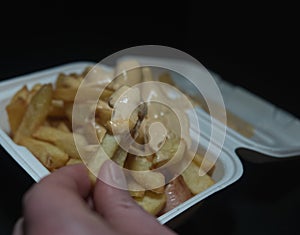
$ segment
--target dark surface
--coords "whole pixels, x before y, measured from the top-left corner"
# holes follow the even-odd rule
[[[300,118],[299,104],[299,87],[296,83],[299,77],[297,69],[298,48],[296,35],[297,21],[294,7],[290,5],[264,6],[251,4],[227,6],[214,5],[197,7],[191,4],[167,6],[158,5],[141,6],[140,10],[125,9],[121,6],[98,6],[86,1],[79,5],[51,1],[53,2],[19,6],[3,6],[0,21],[2,33],[0,39],[0,80],[74,61],[99,61],[110,54],[127,47],[148,44],[156,44],[174,47],[190,54],[196,58],[208,68],[220,74],[225,80],[241,86],[262,97]],[[243,160],[244,174],[239,181],[207,199],[186,222],[176,228],[176,231],[182,234],[260,234],[299,234],[298,223],[300,204],[300,190],[299,179],[300,159],[296,158],[288,161],[279,161],[262,164],[255,164]],[[10,234],[14,222],[21,214],[21,197],[33,182],[29,176],[1,149],[0,166],[1,185],[0,204],[0,234]],[[137,22],[142,22],[140,26]]]

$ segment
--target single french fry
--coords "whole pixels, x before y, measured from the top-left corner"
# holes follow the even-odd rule
[[[135,197],[134,199],[144,210],[153,215],[156,215],[162,210],[166,203],[166,197],[164,193],[160,194],[157,194],[150,191],[146,191],[144,196],[142,197]]]
[[[95,153],[91,156],[88,156],[84,161],[88,168],[90,172],[89,171],[89,176],[91,181],[94,186],[95,182],[96,184],[97,176],[101,167],[105,161],[109,159],[109,156],[105,153],[103,148],[99,147]]]
[[[143,187],[148,190],[148,189],[154,192],[159,193],[163,193],[164,191],[165,179],[164,175],[159,172],[151,171],[152,163],[152,159],[148,157],[144,157],[128,156],[126,162],[125,167],[131,170],[131,174],[132,176],[136,181],[138,183]]]
[[[67,161],[66,165],[69,165],[80,164],[84,162],[80,159],[77,159],[71,158]]]
[[[99,143],[102,143],[105,136],[107,132],[106,128],[105,128],[102,126],[96,123],[95,122],[96,135],[98,139]]]
[[[91,122],[87,123],[80,128],[77,128],[78,132],[84,135],[86,138],[89,144],[100,144],[103,142],[103,138],[104,138],[107,132],[106,128],[105,128],[97,123],[96,122],[94,123]]]
[[[107,89],[96,87],[91,87],[84,85],[86,86],[80,86],[79,89],[73,88],[56,88],[54,91],[53,97],[56,99],[61,100],[68,102],[72,102],[75,100],[75,96],[77,102],[79,102],[91,100],[95,100],[96,98],[100,98],[100,100],[108,100],[108,98],[112,95],[112,91],[111,89]],[[77,97],[76,97],[78,91],[79,96]]]
[[[7,113],[11,131],[13,137],[18,128],[26,111],[27,107],[27,98],[29,94],[29,92],[27,88],[27,86],[23,86],[13,97],[10,102],[6,107],[6,111]]]
[[[136,119],[120,120],[108,121],[105,125],[106,128],[109,133],[112,134],[118,135],[126,133],[134,128],[137,122],[137,117],[136,115]]]
[[[64,121],[60,121],[57,125],[57,129],[65,132],[70,133],[71,132],[69,128],[65,122]]]
[[[48,111],[51,105],[52,95],[52,85],[50,84],[45,84],[40,88],[32,98],[28,106],[21,123],[17,130],[15,135],[14,137],[14,141],[18,144],[21,139],[21,138],[30,136],[45,120],[48,114]]]
[[[38,83],[36,84],[30,89],[29,94],[27,98],[27,102],[29,103],[34,95],[39,91],[42,86],[42,84]]]
[[[186,184],[193,194],[197,194],[202,192],[214,184],[215,182],[209,175],[205,174],[201,176],[199,175],[205,172],[192,161],[188,167],[186,168],[182,174],[184,180]]]
[[[120,99],[121,96],[129,89],[130,89],[130,87],[125,85],[123,86],[122,86],[113,93],[110,97],[108,101],[108,103],[110,107],[114,107],[114,106],[118,99]]]
[[[149,171],[151,170],[147,171],[132,171],[131,174],[136,181],[143,187],[146,189],[150,190],[158,194],[162,194],[164,191],[165,182],[165,178],[163,174],[159,172]]]
[[[104,100],[102,101],[108,102],[109,99],[114,92],[114,91],[108,88],[105,88],[102,92],[100,96],[100,100]]]
[[[132,86],[137,84],[141,82],[142,78],[142,75],[141,66],[139,62],[135,60],[125,60],[123,61],[119,61],[116,66],[115,71],[115,79],[110,83],[110,87],[114,90],[116,90],[122,86],[125,85]]]
[[[33,133],[33,137],[37,138],[38,139],[50,142],[54,144],[58,147],[65,151],[69,156],[73,158],[80,159],[80,155],[77,149],[77,147],[81,147],[87,145],[87,142],[84,137],[76,133],[70,133],[60,130],[59,129],[47,126],[41,126]],[[75,143],[74,137],[78,141]],[[76,134],[76,137],[72,136]],[[78,146],[75,145],[77,144]]]
[[[48,115],[50,117],[61,118],[66,116],[64,105],[64,102],[61,100],[52,100]]]
[[[82,77],[75,74],[65,75],[67,74],[61,73],[60,73],[57,78],[56,81],[56,87],[59,88],[66,88],[77,89],[80,85],[83,79]]]
[[[113,157],[118,148],[118,144],[115,139],[113,135],[106,134],[103,139],[101,145],[86,145],[85,148],[86,156],[83,156],[83,161],[85,161],[92,172],[94,174],[98,174],[98,172],[104,161]]]
[[[154,81],[152,71],[150,67],[142,67],[142,80],[143,82]]]
[[[26,85],[25,84],[22,88],[17,91],[11,99],[10,103],[13,103],[20,99],[25,100],[27,100],[29,95],[29,91]]]
[[[132,178],[128,178],[130,179],[127,179],[127,184],[128,190],[131,196],[133,197],[137,197],[141,198],[145,195],[145,191],[147,191],[133,179]]]
[[[128,155],[125,165],[125,168],[136,171],[146,171],[151,169],[153,164],[152,161],[153,161],[153,157],[151,156],[143,156],[145,157],[140,156],[136,156],[129,154],[131,155]]]
[[[158,79],[159,81],[170,85],[172,86],[176,85],[175,84],[170,74],[171,73],[164,73],[160,75]]]
[[[119,166],[123,167],[127,158],[128,153],[121,147],[118,147],[117,151],[114,154],[112,158],[112,160],[118,164]]]
[[[215,164],[209,159],[209,153],[207,153],[208,156],[206,157],[204,157],[205,151],[204,153],[204,149],[203,151],[196,153],[193,159],[194,162],[205,172],[209,175],[213,175],[212,174],[215,168]],[[189,154],[191,154],[190,152]]]
[[[66,116],[70,122],[72,122],[72,118],[73,106],[73,102],[64,102],[64,107]]]
[[[111,120],[113,109],[109,106],[107,102],[100,100],[99,101],[97,105],[95,113],[96,117],[96,122],[105,127],[107,126],[109,121]]]
[[[163,165],[167,162],[171,160],[172,160],[172,164],[175,164],[179,162],[183,158],[185,153],[186,147],[185,141],[182,139],[177,138],[175,135],[171,135],[171,137],[166,139],[166,140],[164,144],[160,150],[156,152],[155,156],[154,154],[153,164],[155,164],[157,168],[158,167]]]
[[[19,144],[27,148],[32,154],[36,156],[39,161],[46,167],[50,170],[55,170],[53,169],[59,168],[65,165],[69,158],[67,154],[59,148],[49,143],[31,138],[29,137],[23,137],[22,139],[21,137]]]
[[[118,148],[118,144],[114,136],[111,135],[107,133],[104,137],[101,145],[104,151],[108,156],[110,158],[112,158],[113,157],[115,153]]]
[[[57,118],[47,117],[47,118],[42,125],[44,126],[48,126],[59,129],[60,130],[67,132],[71,132],[71,125],[67,119],[65,118]]]
[[[73,127],[76,126],[76,127],[85,125],[86,123],[86,119],[91,119],[92,115],[94,115],[95,110],[95,106],[94,104],[86,103],[79,103],[74,106],[72,102],[65,102],[64,104],[66,115],[66,116],[70,122],[71,122]],[[75,106],[77,111],[75,116],[74,114],[73,116],[73,110]]]
[[[75,101],[74,100],[77,93],[77,89],[71,88],[56,88],[53,93],[53,98],[59,100],[61,100],[69,102]]]
[[[83,156],[84,159],[83,159],[87,166],[90,171],[89,175],[92,183],[94,184],[95,183],[97,178],[96,176],[98,173],[103,163],[107,160],[112,158],[118,148],[118,144],[115,139],[113,135],[106,134],[104,137],[100,147],[96,145],[92,146],[89,147],[91,147],[91,151],[89,151],[93,154],[87,154],[87,156]],[[96,149],[93,148],[96,147]],[[88,150],[87,153],[89,152]]]

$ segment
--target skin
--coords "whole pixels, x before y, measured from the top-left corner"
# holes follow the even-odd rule
[[[107,184],[100,180],[97,181],[94,188],[92,188],[85,165],[80,164],[64,167],[52,173],[33,186],[25,195],[23,199],[23,218],[19,219],[15,225],[13,235],[21,235],[25,234],[30,235],[80,235],[84,234],[89,235],[98,235],[103,234],[107,235],[124,234],[132,235],[137,234],[142,235],[153,234],[174,235],[175,233],[166,227],[162,225],[152,216],[143,210],[140,206],[136,204],[127,191],[120,189],[126,183],[124,175],[112,161],[106,161],[100,170],[99,175]]]

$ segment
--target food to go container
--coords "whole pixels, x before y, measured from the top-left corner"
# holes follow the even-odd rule
[[[300,121],[290,114],[276,107],[270,103],[256,96],[243,88],[235,86],[225,81],[219,75],[211,73],[222,94],[227,112],[233,117],[231,121],[242,121],[243,127],[248,128],[251,133],[243,133],[243,128],[240,127],[241,132],[236,128],[232,128],[228,124],[224,143],[218,143],[218,140],[214,141],[210,141],[211,126],[210,122],[213,118],[202,108],[196,108],[196,112],[200,122],[201,130],[201,145],[206,147],[210,144],[215,147],[211,149],[217,149],[221,148],[221,152],[217,160],[214,172],[212,176],[216,183],[203,192],[196,195],[165,214],[161,215],[158,219],[163,224],[173,219],[178,218],[180,214],[187,211],[193,206],[199,203],[209,196],[221,190],[237,181],[243,175],[243,167],[236,153],[237,150],[242,148],[251,150],[277,158],[282,158],[299,155],[300,153]],[[74,62],[9,79],[0,83],[0,138],[1,144],[15,161],[36,181],[50,173],[26,148],[15,144],[9,135],[9,124],[5,108],[14,94],[25,84],[30,88],[37,83],[53,83],[56,79],[59,73],[81,73],[86,67],[95,65],[95,62]],[[163,67],[174,67],[179,66],[185,70],[191,80],[195,80],[199,79],[199,67],[189,62],[164,58],[140,57],[132,56],[128,58],[136,58],[141,64],[150,65],[153,61],[158,62]],[[194,90],[174,73],[172,77],[177,88],[189,95],[195,98]],[[217,121],[218,123],[216,131],[224,129],[225,124]],[[191,136],[194,137],[200,134],[191,130]]]

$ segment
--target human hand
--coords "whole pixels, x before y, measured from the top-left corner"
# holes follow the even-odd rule
[[[104,235],[128,234],[132,235],[137,234],[143,235],[150,234],[174,235],[175,233],[166,227],[160,224],[157,219],[146,212],[133,200],[127,191],[109,185],[100,180],[98,180],[93,190],[87,173],[86,167],[81,164],[64,167],[52,173],[33,186],[25,195],[23,201],[23,218],[16,223],[14,228],[13,235],[21,235],[25,234],[32,235],[78,235],[93,235],[106,234]],[[124,175],[112,161],[106,161],[100,170],[99,176],[107,182],[112,182],[113,185],[125,185],[126,181]],[[87,203],[92,200],[92,207]]]

